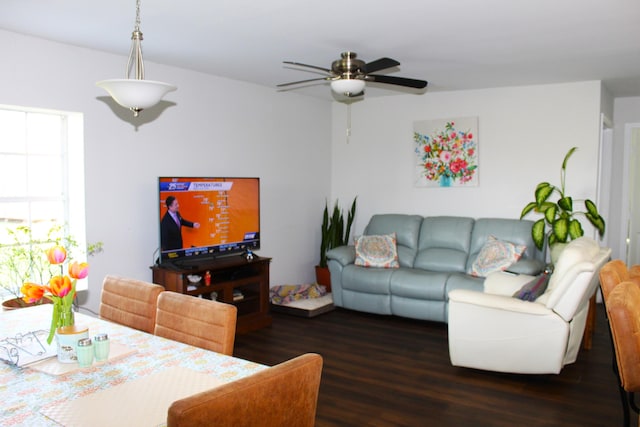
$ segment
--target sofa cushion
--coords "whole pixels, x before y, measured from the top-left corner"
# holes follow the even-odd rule
[[[342,274],[342,286],[343,290],[350,290],[364,293],[379,294],[389,295],[390,291],[390,283],[392,274],[398,270],[396,269],[374,268],[368,268],[357,266],[351,264],[344,267]]]
[[[517,245],[524,245],[526,248],[522,255],[522,259],[542,259],[542,253],[536,248],[531,236],[532,221],[526,220],[495,218],[482,218],[476,220],[474,225],[470,244],[469,257],[467,261],[466,271],[468,271],[491,234],[501,240],[507,241]],[[521,273],[535,275],[540,271],[517,271]]]
[[[420,232],[418,252],[413,267],[425,270],[444,272],[465,272],[470,238],[474,222],[473,218],[462,217],[440,216],[424,218]]]
[[[447,279],[449,275],[448,273],[428,271],[418,269],[402,268],[395,272],[391,280],[390,289],[392,295],[423,300],[432,300],[443,301],[445,297],[445,287]]]
[[[526,248],[524,245],[518,245],[510,242],[497,239],[495,236],[490,235],[467,273],[477,277],[485,277],[490,273],[501,270],[504,270],[519,259]]]
[[[423,218],[418,215],[396,214],[377,214],[371,218],[363,233],[365,235],[380,235],[396,233],[396,240],[399,264],[403,267],[412,267],[418,248],[418,239]]]
[[[366,235],[360,236],[355,239],[355,250],[356,254],[355,265],[367,267],[398,268],[399,266],[396,242],[396,233],[381,235]]]

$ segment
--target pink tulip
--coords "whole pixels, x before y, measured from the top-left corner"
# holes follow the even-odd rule
[[[69,276],[74,279],[83,279],[87,277],[89,272],[89,267],[88,263],[84,262],[80,263],[75,261],[69,265],[68,270]]]
[[[67,253],[64,247],[57,245],[47,250],[46,254],[48,261],[52,264],[59,264],[63,263],[66,259]]]
[[[69,294],[73,290],[73,285],[69,276],[53,276],[49,282],[50,291],[52,295],[63,298]]]

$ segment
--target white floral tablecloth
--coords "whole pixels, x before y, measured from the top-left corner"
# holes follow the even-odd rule
[[[91,338],[98,333],[108,333],[111,342],[134,350],[119,358],[60,375],[52,375],[30,367],[19,367],[0,362],[0,426],[50,426],[59,424],[43,415],[54,407],[82,397],[173,368],[185,368],[214,376],[222,382],[229,382],[249,375],[266,368],[266,366],[216,353],[152,335],[76,312],[76,324],[88,325]],[[0,312],[0,339],[35,330],[47,328],[50,323],[52,305]],[[139,397],[131,396],[133,400]]]

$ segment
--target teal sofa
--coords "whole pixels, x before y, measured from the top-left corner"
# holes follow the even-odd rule
[[[515,244],[527,246],[522,257],[507,269],[515,273],[535,275],[544,269],[544,255],[535,246],[531,237],[532,221],[494,218],[475,219],[468,217],[439,216],[431,217],[402,214],[381,214],[372,216],[364,231],[363,235],[383,235],[395,233],[396,237],[399,268],[366,267],[355,265],[356,251],[353,245],[337,247],[327,253],[334,304],[339,307],[377,314],[399,316],[432,321],[447,322],[448,312],[448,292],[454,289],[466,289],[482,291],[484,278],[471,276],[467,273],[490,235]]]

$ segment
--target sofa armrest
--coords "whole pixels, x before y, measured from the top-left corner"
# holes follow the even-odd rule
[[[327,252],[327,260],[335,260],[343,266],[354,263],[356,257],[355,252],[355,246],[349,245],[351,246],[342,246],[332,249]]]
[[[476,306],[505,311],[521,313],[531,315],[537,315],[546,316],[554,312],[542,304],[522,300],[508,296],[487,294],[480,292],[462,289],[457,289],[449,292],[449,304],[456,303],[471,304]]]
[[[521,259],[517,261],[507,268],[507,271],[514,273],[534,276],[539,274],[543,272],[545,265],[542,261],[535,259],[528,258],[530,259]]]

